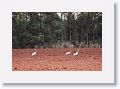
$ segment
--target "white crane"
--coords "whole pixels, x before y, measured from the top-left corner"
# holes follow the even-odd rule
[[[30,55],[34,56],[38,53],[37,52],[36,50],[37,50],[35,46],[35,52],[34,52]]]
[[[32,53],[32,56],[36,55],[37,51],[36,51]]]
[[[65,55],[67,55],[71,54],[71,49],[70,51],[65,53]]]
[[[74,56],[78,55],[79,52],[76,52],[73,54]]]
[[[76,53],[75,51],[74,55],[73,53],[74,56],[78,55],[79,51],[79,48]]]

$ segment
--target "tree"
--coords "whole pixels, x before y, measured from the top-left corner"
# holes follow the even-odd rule
[[[37,47],[42,48],[47,48],[58,47],[59,44],[59,47],[70,47],[68,46],[63,46],[67,43],[70,45],[74,45],[74,47],[80,47],[78,46],[85,47],[94,47],[90,45],[92,44],[95,47],[97,47],[96,44],[99,44],[100,47],[102,47],[102,13],[100,12],[13,12],[12,15],[12,43],[13,48],[33,48]]]

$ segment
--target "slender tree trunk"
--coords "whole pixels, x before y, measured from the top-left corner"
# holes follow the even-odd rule
[[[82,32],[83,28],[82,19],[81,22],[81,29],[80,27],[81,32],[80,36],[81,38],[80,42],[82,42]]]
[[[87,32],[87,48],[88,46],[89,40],[89,36]]]
[[[88,19],[87,24],[87,46],[88,48],[89,38],[89,23],[90,25],[89,20],[89,11],[88,14],[87,21]]]
[[[70,28],[70,44],[71,42],[71,26]]]
[[[95,13],[93,13],[93,45],[95,42]]]
[[[27,12],[24,14],[26,15],[25,20],[26,21],[25,26],[25,30],[27,30]]]
[[[43,49],[44,47],[44,41],[45,37],[44,39],[44,33],[43,36]]]
[[[94,43],[94,33],[93,35],[93,45]]]
[[[61,11],[61,26],[62,36],[61,40],[62,38],[62,42],[63,42],[63,38],[64,36],[62,26],[63,22],[62,24],[62,16],[63,16]]]

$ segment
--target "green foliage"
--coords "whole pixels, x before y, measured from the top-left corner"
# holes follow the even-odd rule
[[[91,44],[97,44],[97,47],[99,44],[101,48],[102,46],[102,13],[100,12],[13,12],[12,15],[12,47],[15,48],[35,48],[36,46],[40,48],[43,47],[43,48],[50,47],[68,47],[68,45],[74,45],[74,47],[90,47]],[[63,43],[67,43],[67,46],[64,46]],[[80,46],[81,45],[83,46]]]

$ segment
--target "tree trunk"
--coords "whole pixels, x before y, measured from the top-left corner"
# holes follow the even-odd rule
[[[93,45],[94,43],[94,33],[93,35]]]
[[[88,46],[89,40],[89,36],[87,32],[87,48]]]
[[[87,46],[88,48],[89,38],[89,23],[90,25],[89,20],[89,11],[88,14],[87,21],[88,19],[87,24]]]
[[[61,14],[61,27],[62,35],[61,33],[62,37],[61,40],[63,43],[63,38],[64,36],[62,26],[63,22],[62,24],[62,11]]]

